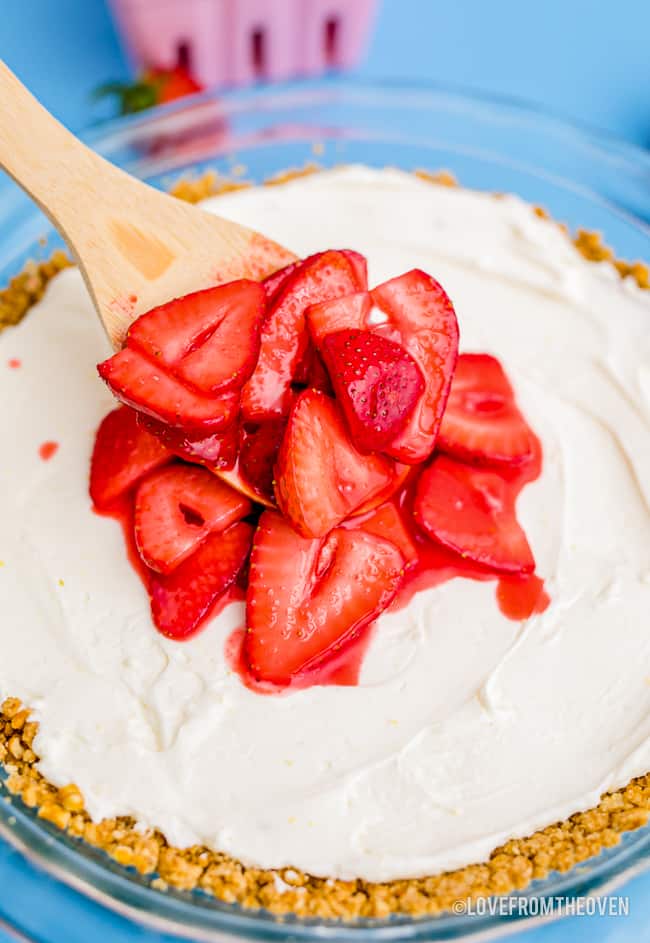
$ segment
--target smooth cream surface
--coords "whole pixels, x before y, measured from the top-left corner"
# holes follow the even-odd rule
[[[243,606],[234,603],[189,644],[170,643],[154,631],[143,586],[127,561],[120,526],[93,513],[86,489],[94,430],[113,402],[94,369],[109,351],[77,270],[64,271],[21,325],[0,335],[0,435],[5,457],[0,466],[0,601],[2,644],[0,693],[24,698],[41,724],[36,744],[43,773],[57,785],[76,781],[94,818],[130,813],[144,826],[159,826],[174,845],[205,843],[257,866],[294,866],[321,875],[383,880],[431,873],[485,859],[496,845],[597,803],[602,792],[650,769],[650,299],[608,265],[586,263],[559,229],[518,200],[435,186],[402,172],[352,167],[214,199],[211,208],[269,234],[301,255],[328,247],[352,247],[368,254],[372,284],[419,265],[444,283],[459,313],[462,350],[495,353],[514,382],[521,407],[544,444],[542,479],[525,489],[517,506],[553,602],[545,613],[521,624],[504,618],[495,602],[495,584],[457,580],[417,596],[406,610],[380,618],[357,688],[320,687],[271,698],[250,692],[229,669],[223,647],[229,633],[244,622]],[[38,457],[40,443],[57,440],[60,450],[46,463]],[[20,369],[9,369],[8,358],[21,358]]]

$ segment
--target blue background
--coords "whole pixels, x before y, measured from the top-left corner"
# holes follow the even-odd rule
[[[445,82],[494,93],[524,98],[559,115],[603,129],[643,146],[650,146],[650,0],[621,0],[615,5],[603,0],[384,0],[380,7],[372,43],[357,73],[368,78],[396,77]],[[106,80],[126,78],[129,73],[103,0],[0,0],[0,54],[53,112],[75,130],[102,120],[107,107],[91,102],[91,90]],[[86,943],[90,940],[132,943],[164,939],[127,923],[38,873],[14,851],[0,843],[0,943],[16,939],[2,924],[3,919],[43,943]],[[570,939],[579,943],[630,943],[648,938],[650,926],[650,875],[634,879],[622,892],[631,894],[629,918],[573,918],[523,934],[527,943],[559,943]]]
[[[646,0],[499,0],[382,0],[373,39],[359,72],[367,77],[406,77],[447,82],[528,99],[563,115],[610,131],[644,146],[650,145],[650,3]],[[90,90],[101,82],[129,75],[104,0],[3,0],[0,4],[0,54],[52,111],[77,130],[99,117],[99,111],[89,105]]]

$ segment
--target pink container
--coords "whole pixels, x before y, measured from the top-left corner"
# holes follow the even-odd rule
[[[347,68],[355,64],[363,51],[371,26],[376,0],[110,0],[118,25],[135,66],[139,69],[150,67],[171,68],[179,64],[187,66],[197,80],[204,86],[248,84],[260,80],[281,80],[293,77],[318,75],[330,68]]]

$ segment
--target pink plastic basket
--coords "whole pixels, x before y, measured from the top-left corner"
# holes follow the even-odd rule
[[[281,80],[299,76],[317,75],[331,68],[348,68],[355,64],[362,52],[371,26],[376,0],[110,0],[118,25],[135,66],[141,69],[149,67],[171,68],[179,64],[187,66],[198,81],[205,86],[226,85],[243,85],[260,80]]]

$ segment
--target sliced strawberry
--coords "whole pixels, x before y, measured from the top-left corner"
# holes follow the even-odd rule
[[[97,432],[91,461],[90,484],[90,495],[98,511],[108,509],[123,495],[131,489],[148,473],[172,460],[172,452],[161,442],[138,424],[138,414],[128,407],[122,406],[111,411],[102,421]]]
[[[275,495],[279,507],[300,534],[310,537],[322,537],[365,502],[389,486],[397,474],[394,463],[377,455],[362,455],[354,447],[349,438],[342,418],[334,401],[319,391],[305,390],[298,398],[291,412],[278,457],[275,473]]]
[[[237,461],[233,469],[217,471],[218,477],[240,493],[248,497],[253,501],[260,505],[271,508],[275,508],[275,497],[264,494],[253,486],[241,473],[239,469],[239,462]]]
[[[152,572],[149,583],[153,622],[164,635],[177,640],[186,639],[195,633],[210,614],[215,604],[235,582],[247,559],[253,534],[253,527],[243,521],[233,525],[223,532],[210,534],[194,553],[167,575]]]
[[[363,515],[379,507],[383,504],[391,499],[400,489],[404,485],[408,478],[413,472],[413,467],[395,462],[391,462],[394,472],[384,488],[374,494],[353,511],[354,516]]]
[[[296,387],[304,387],[308,385],[308,380],[312,367],[314,359],[317,353],[312,343],[309,341],[300,360],[295,367],[292,381],[292,385]]]
[[[387,541],[361,530],[336,529],[322,540],[300,537],[278,512],[266,511],[261,517],[255,537],[250,566],[247,608],[246,656],[251,670],[258,679],[281,685],[289,684],[292,677],[332,654],[382,612],[394,597],[402,579],[404,562],[400,551]]]
[[[409,533],[397,508],[391,501],[378,507],[367,516],[361,519],[353,518],[345,525],[356,527],[389,541],[400,550],[406,567],[414,563],[417,559],[418,555],[416,546]]]
[[[443,455],[436,458],[420,477],[417,488],[414,509],[416,522],[428,536],[464,557],[495,571],[511,573],[528,573],[534,569],[534,559],[524,532],[516,519],[514,496],[505,479],[499,474],[460,463]]]
[[[258,424],[245,423],[242,427],[240,433],[239,470],[241,475],[251,486],[256,494],[262,495],[270,501],[274,501],[273,485],[275,464],[286,426],[286,420],[280,419]]]
[[[367,290],[368,286],[368,268],[366,258],[360,253],[354,250],[344,249],[342,251],[350,263],[354,271],[356,279],[356,287],[360,290]]]
[[[242,392],[242,415],[246,421],[260,421],[289,414],[292,378],[307,346],[308,336],[305,326],[304,312],[309,305],[355,291],[357,287],[356,273],[345,254],[339,251],[327,251],[303,262],[284,283],[271,306],[262,328],[260,353],[256,368]]]
[[[433,278],[418,270],[414,270],[375,288],[371,293],[361,292],[310,307],[306,316],[312,338],[322,352],[328,336],[344,330],[365,329],[402,347],[418,366],[425,385],[410,413],[410,418],[401,432],[396,424],[393,441],[388,431],[378,440],[365,439],[362,429],[368,422],[358,424],[349,395],[343,393],[341,379],[334,385],[336,394],[344,403],[345,414],[356,442],[363,449],[381,449],[400,461],[409,464],[420,464],[432,451],[448,394],[457,354],[458,328],[452,305],[440,285]],[[379,306],[388,317],[385,322],[371,324],[370,317],[373,303]],[[325,356],[330,375],[337,370],[330,360]]]
[[[193,463],[204,465],[214,471],[229,470],[234,467],[237,457],[239,442],[238,428],[233,423],[223,434],[215,434],[197,439],[191,437],[183,430],[170,426],[143,414],[139,414],[139,423],[154,435],[176,455]]]
[[[439,283],[422,271],[415,269],[376,287],[371,293],[373,300],[388,316],[388,324],[376,327],[378,331],[402,345],[419,365],[426,382],[425,390],[406,427],[387,451],[399,461],[409,464],[422,463],[433,450],[447,400],[457,358],[458,342],[458,326],[452,303]]]
[[[262,283],[268,303],[274,301],[279,291],[294,272],[306,262],[312,262],[324,253],[320,252],[303,259],[293,262],[274,272],[265,278]],[[367,261],[364,256],[354,250],[340,250],[347,258],[354,272],[358,289],[367,289],[368,284]]]
[[[306,386],[313,389],[319,390],[329,395],[333,395],[333,390],[330,377],[326,367],[319,353],[309,345],[312,352],[311,360],[308,366],[306,381]]]
[[[368,291],[361,291],[329,301],[312,305],[306,310],[306,319],[311,336],[319,350],[325,337],[330,334],[346,329],[363,329],[367,326],[372,307],[372,297]]]
[[[263,288],[256,282],[241,282],[239,298],[230,305],[222,320],[212,334],[198,347],[185,355],[175,368],[176,375],[203,392],[214,393],[242,386],[250,377],[257,362],[260,346],[260,328],[266,311]],[[232,286],[221,286],[228,289]]]
[[[222,531],[251,512],[251,502],[203,468],[183,464],[173,464],[149,475],[139,486],[135,498],[134,527],[136,544],[141,557],[148,567],[162,573],[169,573],[198,548],[210,533]]]
[[[387,451],[398,435],[405,429],[425,389],[425,381],[418,365],[404,348],[382,335],[366,330],[340,330],[323,338],[321,346],[322,354],[332,382],[337,400],[343,411],[352,440],[360,452]]]
[[[207,434],[224,430],[235,417],[239,398],[236,392],[227,392],[217,397],[209,397],[192,391],[160,366],[155,364],[140,352],[130,347],[126,347],[98,366],[98,372],[118,399],[130,406],[160,421],[179,428],[203,431]]]
[[[260,309],[264,302],[264,290],[260,284],[250,280],[242,279],[186,295],[159,306],[140,316],[129,328],[126,339],[127,346],[136,347],[153,360],[159,360],[168,366],[175,366],[187,355],[201,346],[222,325],[234,317],[249,320],[252,311],[254,321],[261,316]]]
[[[310,340],[303,356],[294,373],[293,382],[293,387],[309,387],[321,390],[328,393],[332,393],[332,387],[329,375],[320,355]]]
[[[303,264],[303,260],[297,260],[294,262],[290,263],[274,272],[265,278],[261,283],[265,293],[267,304],[272,303],[281,289],[292,274]]]
[[[519,464],[531,459],[534,449],[534,436],[515,403],[513,390],[498,360],[486,354],[462,354],[458,359],[449,397],[439,432],[438,445],[440,449],[464,461],[475,463],[498,463]]]

